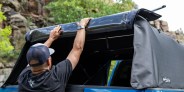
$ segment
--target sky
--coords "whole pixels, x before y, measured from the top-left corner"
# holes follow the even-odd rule
[[[133,0],[138,6],[138,8],[145,8],[149,10],[152,10],[162,6],[162,5],[166,5],[166,7],[160,10],[156,11],[155,12],[161,15],[163,16],[160,19],[168,22],[169,28],[170,31],[174,31],[178,29],[182,28],[183,32],[184,30],[184,3],[181,2],[184,2],[184,1],[180,0]]]

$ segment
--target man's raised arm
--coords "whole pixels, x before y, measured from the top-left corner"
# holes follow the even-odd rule
[[[90,19],[91,18],[84,18],[83,20],[82,18],[79,24],[80,27],[81,25],[81,29],[78,30],[73,44],[73,48],[72,49],[67,57],[68,60],[69,58],[69,62],[70,61],[72,65],[72,69],[74,69],[78,63],[79,59],[84,47],[86,33],[85,30],[85,28],[88,23]]]
[[[51,30],[49,37],[45,43],[44,44],[48,47],[50,47],[53,41],[59,38],[60,35],[62,31],[60,26],[55,27],[53,30]]]

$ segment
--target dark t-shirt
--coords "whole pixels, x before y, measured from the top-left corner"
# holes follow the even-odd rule
[[[70,75],[71,75],[72,71],[72,66],[69,60],[67,59],[62,61],[55,66],[52,66],[51,70],[49,70],[40,74],[34,75],[32,73],[29,66],[27,68],[23,70],[18,79],[19,88],[19,92],[65,92],[65,88]]]

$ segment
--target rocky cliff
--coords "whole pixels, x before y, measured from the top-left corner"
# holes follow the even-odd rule
[[[2,5],[2,10],[7,18],[7,20],[3,22],[3,24],[4,26],[9,25],[12,27],[11,42],[15,49],[15,51],[19,51],[22,47],[24,43],[24,36],[26,32],[36,28],[47,26],[47,21],[46,17],[48,13],[48,10],[44,9],[43,6],[47,4],[50,1],[48,0],[1,0],[0,2],[3,6]]]
[[[2,85],[6,80],[11,72],[12,69],[14,65],[14,62],[6,63],[5,63],[0,62],[0,88]]]
[[[174,30],[170,31],[172,30],[169,30],[169,26],[167,22],[168,21],[158,20],[154,20],[156,21],[152,21],[149,23],[159,30],[165,33],[170,36],[176,41],[181,44],[184,45],[184,33],[182,29],[178,29],[173,31]]]

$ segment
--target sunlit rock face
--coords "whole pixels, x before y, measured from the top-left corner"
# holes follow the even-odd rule
[[[169,25],[167,21],[159,20],[154,20],[156,21],[151,21],[150,24],[154,27],[161,31],[162,31],[173,38],[173,39],[179,43],[182,43],[180,44],[184,45],[184,36],[183,29],[169,30]]]
[[[12,33],[10,38],[12,46],[14,46],[14,50],[19,52],[20,51],[22,47],[25,42],[24,36],[26,32],[27,32],[33,29],[42,27],[47,26],[47,24],[44,18],[46,16],[49,14],[49,11],[44,9],[43,6],[50,2],[50,0],[0,0],[0,2],[3,6],[2,5],[2,10],[7,18],[7,20],[0,24],[1,27],[6,26],[11,26],[12,30]]]
[[[14,64],[13,62],[9,63],[4,64],[6,63],[3,64],[1,61],[0,63],[0,86],[2,86],[2,85],[6,80],[11,72],[12,68],[13,68]]]

